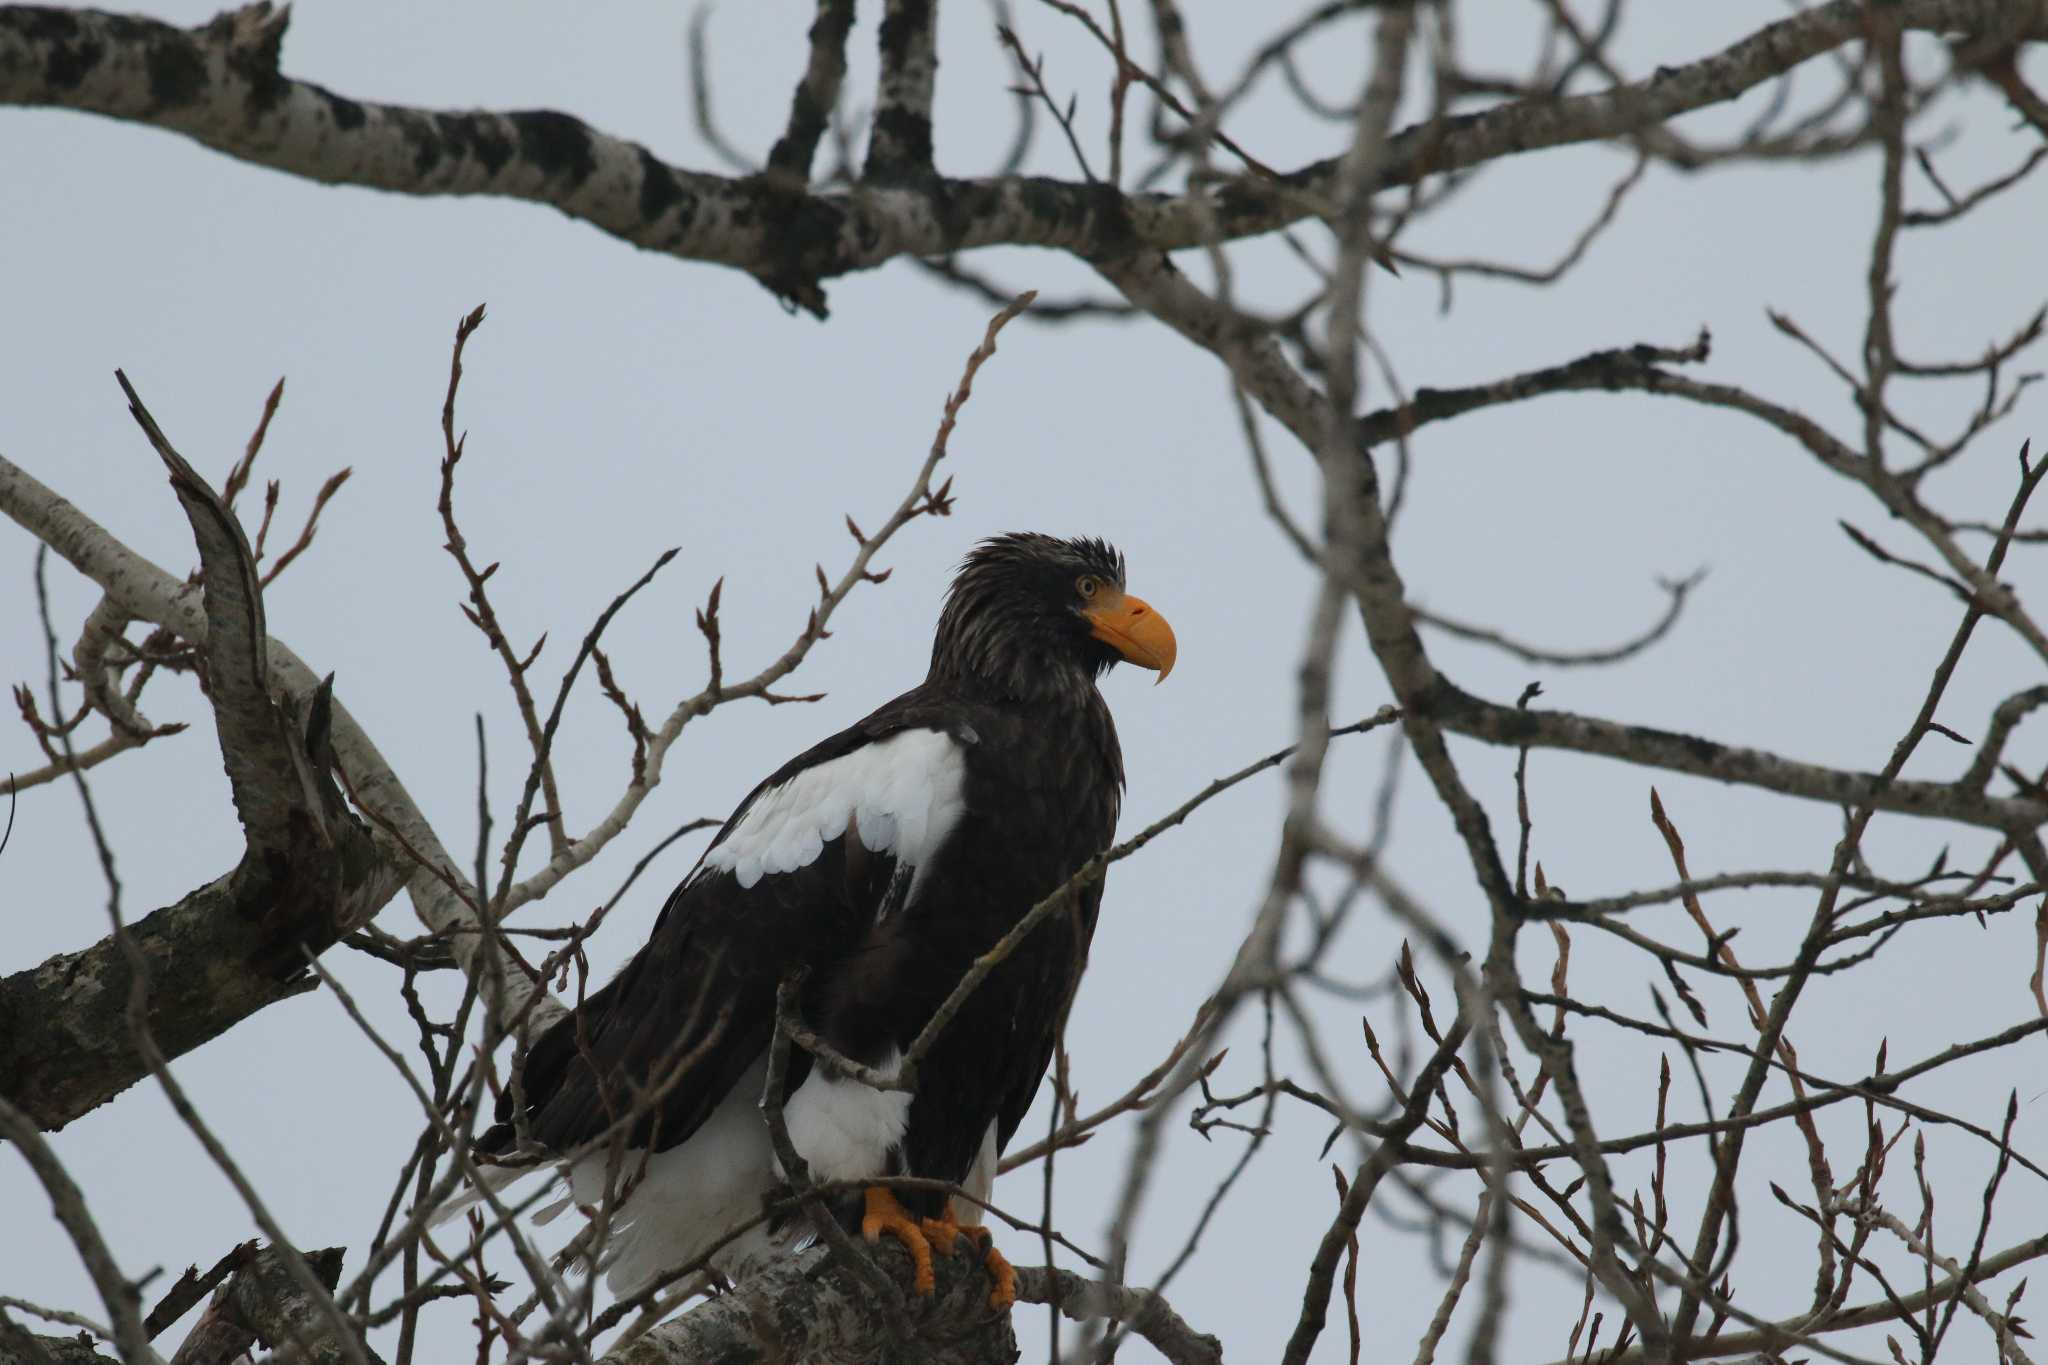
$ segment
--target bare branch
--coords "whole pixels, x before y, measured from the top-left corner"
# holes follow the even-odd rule
[[[935,35],[938,0],[887,0],[878,34],[880,75],[863,180],[884,183],[931,175],[933,164],[932,105],[937,66]]]
[[[89,1211],[82,1194],[27,1113],[0,1096],[0,1133],[22,1154],[50,1200],[54,1216],[72,1242],[99,1293],[114,1328],[115,1338],[126,1365],[135,1365],[155,1359],[142,1319],[138,1288],[121,1271]]]
[[[786,129],[769,154],[768,170],[807,180],[815,150],[836,105],[846,68],[845,45],[856,14],[853,0],[816,0],[816,16],[809,31],[809,58],[807,67],[793,94]]]

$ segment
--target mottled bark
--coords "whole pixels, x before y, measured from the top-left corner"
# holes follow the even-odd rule
[[[807,180],[815,151],[836,106],[845,72],[845,45],[855,17],[854,0],[817,0],[816,16],[809,32],[810,53],[806,69],[794,92],[785,132],[772,149],[767,162],[768,170],[801,181]]]
[[[404,881],[364,824],[350,811],[332,779],[331,698],[324,684],[301,707],[273,694],[260,589],[247,542],[232,514],[158,431],[138,402],[134,410],[167,467],[192,524],[205,572],[205,673],[226,769],[247,840],[246,853],[232,872],[82,952],[64,954],[0,981],[0,1093],[46,1129],[56,1129],[119,1093],[148,1073],[130,1012],[137,960],[146,974],[144,1023],[164,1056],[179,1056],[264,1007],[309,987],[305,960],[368,921]],[[121,934],[141,953],[132,959]]]
[[[1249,173],[1183,194],[1123,194],[1109,186],[1019,175],[969,180],[906,172],[916,164],[915,124],[923,118],[928,166],[930,79],[928,6],[897,4],[883,48],[902,57],[877,111],[892,114],[876,143],[889,149],[886,179],[810,194],[792,186],[789,174],[723,177],[669,165],[641,146],[551,110],[450,112],[360,101],[282,74],[278,63],[288,12],[259,3],[188,30],[146,19],[38,6],[0,6],[0,103],[78,109],[179,132],[233,157],[325,183],[360,185],[411,194],[508,196],[546,204],[647,250],[744,269],[781,297],[823,315],[822,281],[905,256],[940,256],[989,245],[1046,246],[1098,261],[1144,248],[1172,250],[1265,233],[1332,210],[1340,159],[1324,158],[1275,177]],[[1682,114],[1730,101],[1808,60],[1865,37],[1865,0],[1835,0],[1763,28],[1720,52],[1612,89],[1568,97],[1511,100],[1489,110],[1406,127],[1388,138],[1367,193],[1547,147],[1630,137]],[[2048,33],[2048,0],[1899,0],[1891,12],[1907,30],[2037,37]]]
[[[732,1365],[742,1362],[797,1362],[812,1365],[1006,1365],[1020,1357],[1010,1314],[991,1312],[986,1301],[989,1281],[974,1257],[965,1254],[934,1258],[937,1290],[932,1300],[911,1302],[911,1340],[893,1340],[857,1278],[830,1264],[828,1250],[818,1245],[750,1279],[732,1292],[658,1326],[607,1355],[600,1365]],[[1063,1315],[1076,1321],[1120,1321],[1173,1365],[1223,1365],[1218,1339],[1194,1329],[1159,1296],[1145,1289],[1105,1284],[1057,1268],[1021,1267],[1017,1271],[1019,1305],[1057,1302]],[[898,1288],[908,1286],[909,1260],[886,1238],[874,1251]]]
[[[1566,749],[1838,805],[1862,804],[1883,811],[1942,819],[2004,831],[2031,831],[2048,822],[2048,803],[2028,796],[1995,797],[1971,790],[1965,783],[1897,779],[1797,762],[1765,751],[1643,725],[1633,725],[1559,711],[1514,706],[1481,700],[1441,678],[1422,707],[1448,731],[1502,746]]]
[[[209,635],[206,617],[189,586],[121,543],[79,509],[9,461],[0,456],[0,510],[96,583],[116,606],[132,618],[168,628],[187,640],[204,646]],[[329,713],[333,750],[359,804],[378,813],[381,822],[427,865],[407,864],[399,872],[421,918],[430,931],[450,934],[452,951],[465,964],[477,950],[474,910],[452,888],[467,885],[453,876],[454,861],[387,760],[340,700],[333,700]],[[536,986],[515,972],[484,986],[499,1017],[508,1023],[529,1015],[536,1029],[550,1023],[561,1007],[547,997],[535,998]],[[283,698],[311,698],[320,681],[294,651],[273,636],[264,646],[272,685]],[[376,908],[365,899],[365,916]]]
[[[218,1290],[173,1359],[172,1365],[230,1365],[258,1344],[295,1365],[341,1365],[350,1358],[336,1340],[328,1318],[294,1276],[275,1247],[259,1250]],[[341,1247],[306,1252],[306,1262],[329,1292],[336,1286],[345,1255]]]
[[[176,1057],[210,1040],[264,1007],[313,987],[302,953],[323,951],[345,930],[363,922],[397,890],[398,882],[364,837],[330,850],[302,850],[277,862],[253,853],[227,875],[132,925],[128,932],[148,963],[150,982],[147,1018],[152,1034],[166,1056]],[[148,1073],[125,1020],[132,974],[117,943],[109,937],[80,952],[64,954],[0,980],[0,1091],[48,1130],[57,1129],[123,1091]]]
[[[864,173],[869,180],[880,182],[929,175],[933,169],[933,134],[932,111],[937,69],[936,40],[937,0],[888,0],[878,34],[880,70],[876,103]]]
[[[0,1365],[120,1365],[115,1357],[101,1353],[91,1334],[83,1331],[69,1336],[53,1336],[30,1333],[0,1315]]]
[[[752,1362],[799,1362],[810,1365],[1009,1365],[1020,1357],[1008,1315],[987,1307],[989,1280],[973,1257],[936,1257],[937,1291],[929,1302],[913,1302],[910,1309],[911,1340],[895,1342],[858,1278],[831,1263],[827,1249],[818,1245],[742,1282],[737,1288],[655,1328],[607,1356],[601,1365],[745,1365]],[[909,1280],[908,1260],[890,1240],[877,1247],[878,1258],[899,1287]]]

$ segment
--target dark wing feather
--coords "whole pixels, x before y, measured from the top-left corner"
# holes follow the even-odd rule
[[[1061,1017],[1069,1007],[1083,971],[1103,892],[1103,883],[1098,881],[1077,895],[1078,929],[1056,923],[1047,925],[1040,933],[1052,941],[1052,949],[1037,960],[1038,978],[1027,996],[1041,1026],[1028,1045],[1029,1050],[1013,1062],[1012,1079],[1002,1092],[997,1117],[997,1148],[1004,1151],[1027,1114],[1052,1059],[1059,1035]]]
[[[684,1141],[699,1126],[765,1049],[772,1034],[776,988],[791,972],[834,962],[852,952],[875,919],[895,879],[895,858],[869,852],[855,836],[829,840],[815,861],[791,872],[766,875],[744,888],[732,874],[701,862],[665,902],[648,942],[616,977],[533,1043],[521,1075],[529,1136],[558,1153],[603,1136],[653,1086],[662,1092],[630,1129],[629,1145],[662,1150]],[[920,689],[906,694],[790,761],[755,788],[727,821],[711,848],[728,838],[759,798],[800,773],[908,729],[952,729],[945,709]],[[515,1142],[514,1093],[507,1090],[498,1103],[497,1124],[478,1141],[484,1151],[508,1151]],[[789,1086],[802,1080],[809,1058],[793,1057]]]

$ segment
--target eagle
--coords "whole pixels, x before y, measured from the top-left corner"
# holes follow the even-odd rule
[[[761,1111],[782,983],[796,981],[801,1024],[837,1056],[888,1075],[975,961],[1113,840],[1125,780],[1120,745],[1097,679],[1120,661],[1167,673],[1176,659],[1176,636],[1162,615],[1126,589],[1125,558],[1104,540],[1016,532],[980,542],[963,560],[943,604],[924,681],[778,768],[747,795],[661,910],[647,944],[606,984],[534,1041],[477,1150],[528,1168],[537,1154],[559,1167],[572,1204],[608,1208],[607,1281],[623,1296],[711,1253],[692,1287],[743,1278],[801,1234],[797,1220],[757,1222],[766,1204],[789,1187]],[[965,1000],[917,1066],[914,1092],[879,1088],[792,1047],[780,1096],[789,1140],[815,1182],[868,1182],[901,1175],[947,1182],[985,1201],[1002,1152],[1029,1108],[1055,1046],[1058,1025],[1084,966],[1102,894],[1098,878],[1030,934]],[[1014,1275],[982,1229],[979,1204],[930,1191],[869,1184],[839,1211],[871,1243],[888,1234],[910,1251],[916,1292],[932,1293],[932,1246],[949,1253],[962,1233],[982,1253],[995,1308],[1014,1301]]]

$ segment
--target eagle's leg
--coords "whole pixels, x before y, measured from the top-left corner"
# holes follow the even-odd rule
[[[953,1204],[949,1199],[943,1218],[922,1220],[922,1230],[929,1243],[943,1254],[951,1255],[959,1238],[964,1237],[980,1249],[984,1267],[992,1283],[989,1298],[990,1307],[998,1311],[1006,1311],[1015,1303],[1017,1295],[1016,1271],[993,1243],[992,1236],[985,1226],[957,1223]]]
[[[919,1295],[928,1296],[935,1292],[935,1278],[932,1261],[932,1248],[924,1231],[888,1187],[876,1186],[865,1190],[865,1209],[861,1227],[863,1237],[870,1245],[878,1242],[884,1231],[893,1236],[902,1244],[914,1264],[913,1290]]]

